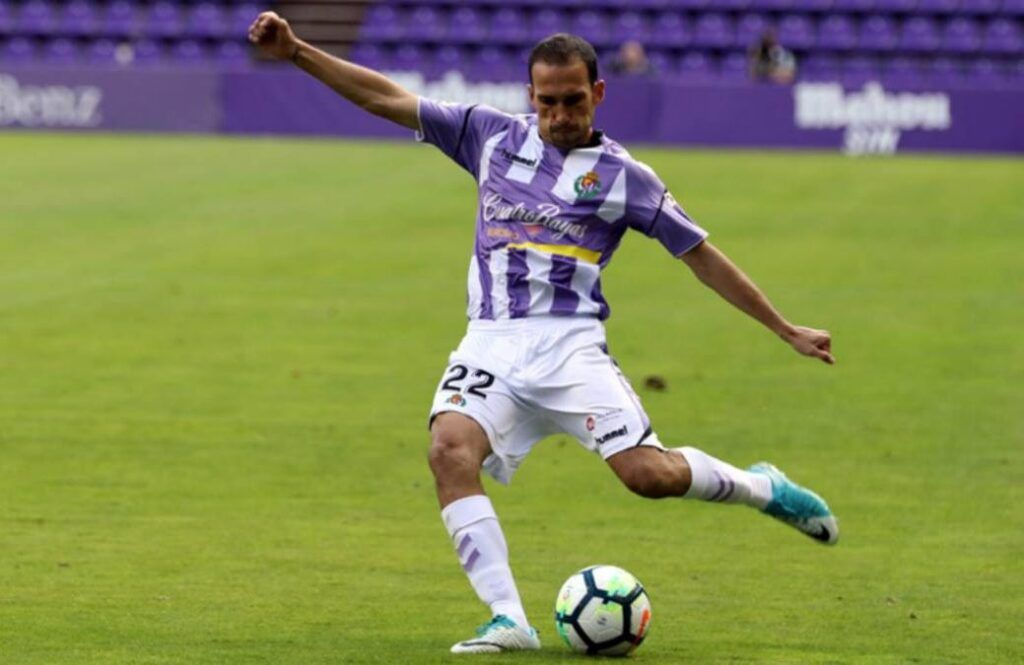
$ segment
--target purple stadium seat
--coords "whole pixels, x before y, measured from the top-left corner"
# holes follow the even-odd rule
[[[129,0],[113,0],[107,5],[102,22],[102,34],[113,37],[126,37],[135,35],[139,24],[139,18],[136,6]]]
[[[0,35],[12,34],[14,27],[14,18],[8,5],[4,2],[0,1]]]
[[[526,27],[524,15],[518,10],[508,7],[502,7],[493,14],[489,28],[490,40],[496,44],[519,45],[529,41],[529,34]]]
[[[692,40],[692,28],[683,14],[673,11],[657,13],[652,26],[652,34],[655,35],[659,44],[671,48],[681,48],[689,45]]]
[[[233,7],[227,17],[227,33],[223,36],[235,39],[242,40],[246,39],[249,27],[263,9],[261,5],[245,3]]]
[[[800,9],[805,12],[824,13],[832,10],[834,0],[803,0],[800,4]]]
[[[859,48],[872,51],[887,52],[894,50],[898,44],[899,36],[894,21],[887,16],[881,15],[872,15],[864,20],[860,26],[858,44]]]
[[[833,10],[837,12],[855,13],[865,13],[870,12],[875,9],[876,0],[834,0],[833,6]]]
[[[694,25],[693,36],[693,43],[698,46],[714,48],[724,48],[730,46],[734,40],[734,27],[731,20],[725,14],[701,14]]]
[[[94,5],[87,0],[72,0],[65,7],[59,22],[58,32],[63,35],[80,36],[91,36],[99,33],[99,20]]]
[[[882,72],[883,78],[889,81],[908,82],[912,82],[921,76],[921,67],[920,63],[912,58],[904,56],[896,56],[898,57],[888,58],[882,62]]]
[[[918,13],[951,13],[957,10],[961,0],[919,0],[917,9]]]
[[[406,25],[405,38],[424,43],[439,43],[445,35],[446,18],[436,8],[429,6],[417,6],[412,12]]]
[[[102,38],[91,42],[85,49],[85,54],[88,61],[98,64],[112,64],[116,62],[117,45],[112,39]]]
[[[991,15],[999,12],[1002,4],[1001,0],[971,0],[960,5],[961,12],[965,12],[977,15]]]
[[[235,40],[220,41],[215,47],[213,53],[213,59],[217,62],[224,65],[241,66],[250,64],[251,61],[249,48],[239,41]]]
[[[136,42],[133,47],[132,62],[137,65],[143,66],[163,64],[164,59],[164,49],[159,43],[151,39],[145,38]]]
[[[183,34],[184,26],[182,14],[178,5],[168,0],[157,0],[150,8],[144,23],[143,34],[157,38],[177,38]]]
[[[607,18],[603,13],[587,10],[572,15],[570,27],[571,32],[580,36],[592,43],[596,47],[610,46],[614,41],[611,37]]]
[[[456,9],[449,17],[448,30],[449,40],[454,43],[473,44],[480,44],[485,42],[487,31],[483,16],[477,8],[463,6]]]
[[[777,30],[779,42],[786,48],[801,50],[811,48],[815,42],[815,34],[814,27],[810,19],[804,15],[792,14],[783,17],[779,22]]]
[[[736,23],[734,47],[746,49],[755,44],[762,36],[766,29],[772,26],[770,22],[763,14],[743,14]]]
[[[977,25],[973,20],[963,17],[950,19],[943,30],[942,43],[942,49],[948,52],[965,54],[972,53],[978,50],[981,44],[981,37]]]
[[[402,71],[413,71],[420,70],[426,58],[425,52],[423,48],[414,44],[402,44],[395,50],[393,59],[391,64],[394,69]]]
[[[989,22],[984,30],[983,39],[984,50],[989,53],[1011,55],[1015,55],[1024,51],[1024,35],[1016,22],[1006,18],[998,18]]]
[[[678,72],[679,76],[689,79],[706,79],[711,78],[713,72],[711,63],[707,56],[703,53],[695,51],[691,51],[682,56],[678,65]]]
[[[385,59],[382,48],[375,43],[361,42],[354,45],[352,49],[346,57],[351,61],[373,69],[387,69],[384,65]]]
[[[441,71],[459,70],[463,69],[468,59],[466,51],[456,46],[450,44],[446,44],[437,49],[433,56],[433,61]]]
[[[171,49],[171,55],[176,64],[190,66],[206,64],[208,62],[206,50],[198,41],[187,39],[176,42]]]
[[[800,62],[799,73],[800,78],[804,80],[834,80],[838,78],[840,67],[838,58],[830,54],[816,53],[812,53],[805,58]]]
[[[1001,13],[1008,16],[1024,16],[1024,0],[1003,0]]]
[[[715,5],[716,8],[734,12],[741,12],[746,10],[752,5],[752,0],[719,0]]]
[[[696,11],[700,11],[712,8],[714,3],[709,0],[675,0],[674,5],[685,10]]]
[[[857,38],[855,24],[847,15],[830,15],[823,19],[819,26],[818,37],[818,47],[824,49],[840,51],[851,50],[856,46]]]
[[[749,74],[748,63],[746,55],[742,53],[733,52],[725,56],[721,61],[718,68],[719,78],[726,81],[745,81],[749,79]]]
[[[618,44],[631,40],[646,44],[658,41],[655,35],[650,32],[647,20],[643,14],[633,11],[626,11],[615,16],[611,25],[611,35]]]
[[[925,71],[925,79],[934,84],[943,85],[961,82],[964,77],[964,71],[960,62],[948,57],[940,57],[932,60],[926,64]]]
[[[878,61],[868,56],[860,55],[856,55],[846,59],[842,62],[841,77],[844,82],[850,85],[860,85],[868,81],[877,80],[880,75],[879,65]]]
[[[799,6],[799,2],[796,0],[757,0],[756,5],[759,10],[775,12],[785,12],[792,11]],[[724,66],[724,60],[721,64]]]
[[[36,56],[36,44],[28,38],[23,36],[15,36],[2,45],[0,49],[0,61],[11,62],[24,62],[34,60]]]
[[[911,12],[917,7],[918,0],[876,0],[875,7],[875,12],[890,13],[899,13],[903,14]]]
[[[53,7],[44,0],[28,0],[22,6],[17,18],[15,32],[24,35],[51,35],[55,33],[57,28],[57,18]]]
[[[43,57],[45,61],[55,64],[70,64],[74,63],[78,60],[79,52],[77,45],[73,40],[65,37],[60,37],[48,41],[44,44],[43,51]]]
[[[649,63],[654,72],[660,75],[667,76],[674,74],[677,67],[676,59],[672,56],[671,52],[659,49],[654,49],[647,52]]]
[[[222,6],[209,2],[202,2],[189,9],[185,25],[185,33],[194,37],[210,39],[224,37],[229,33],[227,21]]]
[[[985,58],[980,58],[971,61],[967,66],[966,73],[969,80],[973,83],[987,86],[998,85],[1005,83],[1007,77],[1002,67],[995,61]]]
[[[528,32],[529,41],[536,42],[552,34],[565,31],[569,29],[569,23],[567,15],[563,12],[559,10],[550,8],[545,8],[531,14]]]
[[[368,10],[361,28],[360,36],[362,40],[374,42],[391,42],[397,40],[401,35],[404,18],[395,8],[385,4],[375,4]]]
[[[923,16],[916,16],[909,19],[904,23],[900,38],[899,47],[902,51],[923,53],[932,52],[938,49],[940,42],[938,30],[933,20]]]

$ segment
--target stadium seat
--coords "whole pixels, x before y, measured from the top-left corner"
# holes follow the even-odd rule
[[[683,55],[678,64],[677,72],[680,77],[692,80],[706,80],[711,79],[713,74],[712,65],[709,59],[704,53],[697,51],[690,51]]]
[[[962,3],[960,8],[961,12],[965,12],[976,15],[991,15],[999,12],[1002,3],[1001,0],[970,0],[972,1]]]
[[[524,15],[518,10],[508,7],[502,7],[493,14],[489,27],[489,39],[498,44],[511,45],[521,45],[529,40],[529,33],[526,27]]]
[[[781,44],[787,48],[800,50],[809,49],[815,45],[815,30],[810,18],[806,16],[797,14],[785,15],[779,22],[777,29],[778,39]]]
[[[201,2],[188,10],[184,32],[193,37],[211,39],[225,37],[229,35],[229,30],[222,6],[209,2]]]
[[[43,46],[43,59],[50,64],[59,64],[63,65],[72,64],[78,60],[79,52],[77,45],[74,41],[66,37],[59,37],[47,41]]]
[[[368,10],[361,28],[361,38],[366,41],[379,42],[394,42],[401,36],[401,28],[404,18],[396,9],[386,4],[379,3],[374,5]]]
[[[568,29],[568,19],[566,14],[561,10],[550,8],[544,8],[534,13],[530,18],[528,29],[528,38],[530,42],[536,42],[550,35],[558,32],[562,32]]]
[[[918,5],[917,10],[919,13],[942,14],[947,14],[955,12],[958,8],[960,4],[960,0],[918,0]]]
[[[989,22],[985,27],[982,40],[984,51],[988,53],[1007,55],[1017,55],[1024,51],[1024,36],[1018,24],[1008,18],[997,18]]]
[[[245,40],[248,33],[249,27],[255,18],[264,8],[260,5],[248,3],[233,6],[227,17],[227,32],[225,36],[232,39]]]
[[[881,74],[878,61],[870,56],[862,55],[855,55],[843,60],[841,70],[841,78],[845,84],[854,86],[858,86],[869,81],[878,79]]]
[[[883,79],[899,83],[914,82],[921,76],[921,64],[915,59],[905,56],[896,56],[898,57],[888,58],[882,62],[881,71]]]
[[[718,71],[719,77],[723,80],[730,82],[739,82],[749,80],[749,67],[747,58],[744,53],[733,52],[726,55],[719,64]]]
[[[858,41],[859,48],[878,52],[890,52],[895,49],[899,41],[899,37],[895,23],[892,19],[884,15],[872,15],[864,20],[860,25]]]
[[[0,60],[8,62],[23,62],[30,61],[36,58],[36,44],[29,38],[22,36],[15,36],[5,42],[0,49]]]
[[[12,34],[15,28],[14,18],[8,4],[0,1],[0,36]]]
[[[217,43],[214,49],[213,56],[215,61],[222,64],[234,66],[240,66],[247,65],[251,62],[250,53],[250,49],[240,41],[232,40],[227,40]]]
[[[181,9],[178,4],[165,0],[157,0],[149,9],[144,22],[142,31],[144,35],[153,38],[173,39],[181,36],[184,31],[184,23]]]
[[[651,29],[653,34],[657,35],[660,43],[669,48],[680,48],[689,46],[692,40],[692,32],[690,24],[683,14],[673,11],[666,11],[657,14]]]
[[[817,43],[820,48],[837,51],[847,51],[856,47],[857,39],[855,24],[847,15],[828,15],[819,25]]]
[[[813,53],[803,59],[799,64],[798,74],[801,79],[808,80],[824,80],[837,78],[840,70],[839,61],[837,57],[833,55],[825,53]]]
[[[603,13],[588,10],[573,14],[569,28],[572,33],[579,35],[593,44],[597,48],[605,47],[617,42],[617,40],[612,40],[607,19]]]
[[[487,30],[484,18],[480,11],[475,7],[459,7],[450,15],[447,30],[448,38],[452,43],[473,44],[482,44],[486,41]]]
[[[720,0],[716,3],[715,7],[719,9],[734,12],[740,12],[748,10],[751,6],[753,0]]]
[[[952,53],[967,54],[977,51],[981,44],[981,38],[977,26],[973,20],[963,17],[959,17],[950,20],[945,26],[943,31],[941,47],[944,51]]]
[[[702,14],[694,24],[693,37],[692,41],[695,45],[708,48],[723,48],[731,46],[734,41],[734,27],[730,19],[725,14],[713,13],[711,14]]]
[[[832,9],[837,12],[850,13],[868,13],[875,9],[876,0],[834,0]]]
[[[65,7],[60,17],[57,33],[68,36],[92,36],[98,34],[100,27],[99,17],[95,6],[87,0],[72,0]]]
[[[649,29],[648,22],[644,15],[635,11],[626,11],[618,14],[612,19],[611,28],[611,33],[615,40],[620,43],[628,41],[637,41],[644,44],[648,44],[656,40]]]
[[[52,5],[44,0],[28,0],[20,8],[15,25],[15,32],[21,35],[30,36],[47,36],[55,34],[57,29],[57,17]]]
[[[164,51],[161,45],[156,41],[149,39],[141,39],[133,45],[132,59],[132,63],[144,66],[163,64],[164,59]]]
[[[899,47],[901,51],[916,53],[934,52],[938,49],[940,42],[938,30],[933,20],[923,16],[914,16],[905,22],[900,36]]]
[[[134,36],[139,30],[139,17],[136,6],[129,0],[113,0],[107,6],[102,18],[101,33],[111,37],[125,37]]]
[[[771,22],[767,19],[765,15],[757,13],[750,13],[742,15],[737,21],[736,25],[734,43],[734,47],[746,49],[749,48],[758,42],[766,30],[771,26]]]
[[[191,66],[206,64],[208,60],[205,47],[198,41],[189,39],[185,39],[175,43],[172,48],[170,54],[176,64]]]
[[[912,12],[916,8],[918,0],[876,0],[875,7],[875,11],[880,13],[897,14],[904,14]]]
[[[112,64],[116,63],[117,46],[113,40],[106,38],[102,38],[93,41],[87,45],[84,52],[86,59],[90,62],[97,64]]]
[[[1024,16],[1024,0],[1004,0],[1001,9],[1001,13],[1007,16],[1015,16],[1017,17]]]
[[[419,6],[414,8],[409,17],[404,36],[416,42],[434,44],[441,42],[446,33],[446,17],[436,8],[429,6]]]

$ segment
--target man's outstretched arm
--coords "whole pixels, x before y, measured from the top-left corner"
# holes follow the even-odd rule
[[[818,358],[831,365],[835,362],[831,352],[831,338],[828,331],[792,325],[779,314],[760,290],[747,276],[720,251],[709,242],[705,241],[680,257],[700,280],[736,307],[769,328],[801,354]]]
[[[275,13],[267,11],[260,14],[249,28],[249,40],[260,47],[265,53],[279,60],[291,61],[353,103],[371,113],[414,130],[420,130],[417,109],[417,97],[378,72],[332,56],[297,38],[288,23]]]

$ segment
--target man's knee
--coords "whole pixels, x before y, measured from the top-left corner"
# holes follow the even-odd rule
[[[453,475],[476,474],[490,451],[490,447],[486,435],[478,424],[468,417],[457,414],[443,413],[437,417],[431,427],[431,444],[428,454],[428,462],[435,477],[449,477]]]

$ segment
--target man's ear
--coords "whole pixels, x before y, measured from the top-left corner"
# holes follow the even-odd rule
[[[596,82],[593,87],[593,92],[594,104],[597,105],[603,102],[605,96],[606,86],[605,81],[602,79]]]

